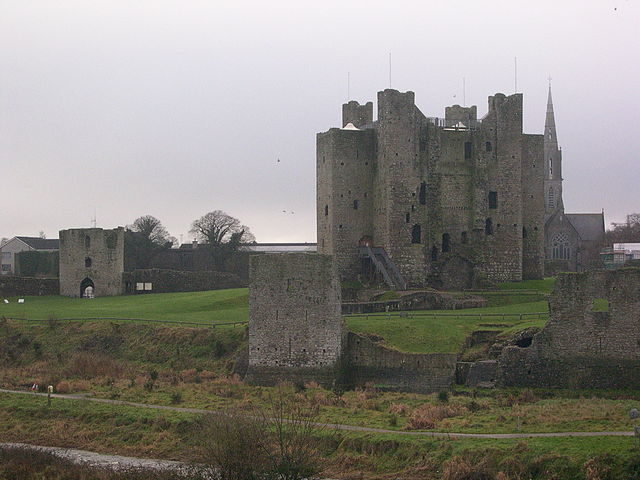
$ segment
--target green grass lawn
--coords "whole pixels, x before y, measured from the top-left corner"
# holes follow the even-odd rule
[[[505,282],[497,284],[500,290],[533,290],[544,293],[551,293],[555,285],[556,277],[549,277],[539,280],[526,280],[519,282]]]
[[[346,316],[347,329],[356,333],[366,333],[378,335],[384,338],[386,346],[410,353],[459,353],[467,336],[475,330],[495,330],[500,332],[525,329],[531,326],[543,327],[548,318],[548,313],[538,316],[524,316],[520,318],[521,313],[548,312],[547,302],[539,301],[498,307],[480,308],[451,311],[417,311],[408,313],[408,317],[401,317],[396,313],[390,316],[384,315],[370,315]],[[470,314],[474,316],[463,316],[459,314]]]
[[[193,322],[212,322],[216,323],[248,321],[248,289],[242,288],[201,292],[174,293],[107,297],[91,299],[70,298],[61,296],[25,297],[25,304],[18,304],[16,298],[11,298],[9,304],[0,303],[0,317],[39,319],[58,318],[73,318],[112,317]]]

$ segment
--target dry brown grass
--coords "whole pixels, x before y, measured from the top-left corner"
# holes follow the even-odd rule
[[[110,356],[101,353],[93,352],[78,352],[72,356],[68,365],[63,372],[64,376],[69,377],[76,377],[85,379],[89,379],[97,377],[123,378],[128,373],[122,363],[115,360]]]
[[[405,430],[414,430],[433,429],[441,421],[446,418],[454,417],[462,414],[467,411],[464,406],[457,404],[438,405],[430,404],[422,404],[414,409],[409,417],[405,426]]]

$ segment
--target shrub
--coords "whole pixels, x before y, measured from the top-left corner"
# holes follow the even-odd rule
[[[405,427],[406,430],[427,429],[433,429],[438,422],[444,419],[456,416],[463,413],[464,407],[457,405],[440,405],[424,404],[414,409],[409,418]]]
[[[182,394],[179,392],[175,392],[171,394],[171,403],[174,404],[178,404],[182,402]]]
[[[71,386],[69,382],[64,380],[59,382],[58,382],[56,386],[55,387],[55,392],[58,393],[62,394],[66,394],[71,392]]]
[[[443,390],[438,393],[438,400],[442,403],[448,403],[449,399],[449,392]]]

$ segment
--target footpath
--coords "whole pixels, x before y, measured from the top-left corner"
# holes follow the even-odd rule
[[[375,433],[414,436],[450,438],[508,439],[548,437],[587,437],[610,436],[634,436],[634,431],[591,431],[569,432],[521,433],[470,433],[448,432],[414,431],[405,431],[340,424],[323,423],[319,422],[313,424],[319,427],[347,431],[368,432]],[[78,400],[151,409],[201,414],[218,414],[223,413],[215,410],[158,405],[88,397],[83,395],[63,394],[51,394],[52,399]],[[46,393],[36,393],[25,391],[0,389],[0,393],[48,397]]]

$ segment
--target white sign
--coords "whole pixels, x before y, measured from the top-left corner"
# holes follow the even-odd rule
[[[25,302],[25,300],[23,299],[18,299],[18,303],[20,304],[24,304]]]
[[[152,283],[145,283],[144,286],[144,290],[149,291],[153,290],[152,289]]]

